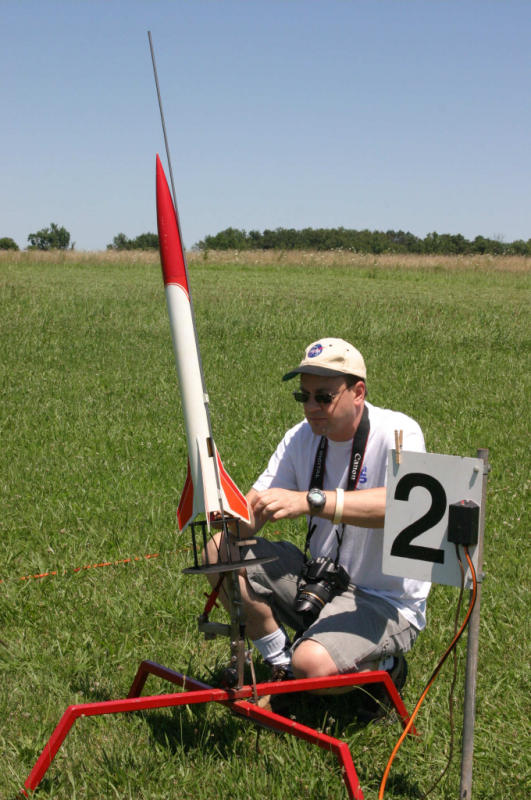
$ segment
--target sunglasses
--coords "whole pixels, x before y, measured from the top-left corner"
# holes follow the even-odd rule
[[[336,396],[342,393],[344,389],[331,393],[318,392],[313,395],[316,403],[324,405],[329,405]],[[295,400],[300,403],[307,403],[311,397],[311,393],[303,390],[299,391],[295,391],[292,393]]]

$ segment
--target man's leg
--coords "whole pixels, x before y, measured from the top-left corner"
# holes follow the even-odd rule
[[[401,613],[386,600],[358,589],[351,588],[334,597],[324,606],[318,618],[307,629],[294,645],[293,664],[302,671],[315,668],[315,658],[319,659],[319,652],[312,645],[319,645],[327,651],[330,660],[336,665],[336,672],[344,673],[377,668],[383,662],[409,650],[415,640],[417,632]],[[297,658],[297,651],[301,653],[300,663]]]
[[[324,646],[311,639],[306,639],[296,648],[292,658],[292,671],[295,678],[306,678],[325,677],[338,674],[340,670]],[[311,694],[330,695],[344,694],[352,691],[353,687],[348,686],[343,688],[333,688],[317,690]],[[365,663],[362,667],[350,671],[365,672],[371,670],[386,668],[382,663],[377,660],[369,664]],[[390,658],[391,666],[394,658]]]
[[[317,677],[349,672],[362,672],[378,669],[387,670],[400,691],[406,679],[407,667],[403,653],[410,649],[416,637],[416,630],[387,602],[363,592],[348,590],[335,598],[325,606],[319,617],[295,644],[292,659],[292,668],[296,677]],[[366,711],[370,717],[379,716],[386,706],[387,696],[385,692],[380,697],[375,689],[372,704],[369,697]],[[350,689],[325,689],[325,693],[341,693]]]
[[[290,659],[288,651],[289,641],[285,632],[276,619],[269,603],[262,599],[252,588],[247,577],[246,569],[241,569],[238,574],[241,599],[244,607],[246,626],[246,631],[264,659],[272,666],[289,667]],[[214,563],[219,560],[224,560],[227,556],[225,538],[221,532],[213,536],[207,545],[206,553],[209,563]],[[225,609],[230,613],[230,599],[222,584],[219,597]],[[213,587],[217,584],[219,574],[208,574],[208,579]]]
[[[305,639],[295,650],[292,657],[292,670],[295,678],[323,677],[337,674],[339,670],[336,664],[330,656],[326,648],[317,642],[311,639]]]

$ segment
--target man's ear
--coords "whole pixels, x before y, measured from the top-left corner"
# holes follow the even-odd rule
[[[356,404],[364,401],[366,394],[366,386],[364,381],[360,380],[350,388],[354,395],[355,400]]]

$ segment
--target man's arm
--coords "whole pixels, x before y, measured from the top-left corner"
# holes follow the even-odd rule
[[[277,488],[272,488],[259,492],[253,489],[247,496],[253,517],[258,527],[254,528],[255,533],[268,521],[289,518],[295,518],[311,513],[307,498],[307,492],[294,491]],[[384,528],[386,491],[385,486],[357,491],[345,491],[343,511],[341,521],[345,523],[361,527],[374,528]],[[325,490],[326,502],[323,510],[313,515],[333,521],[336,507],[336,490]]]

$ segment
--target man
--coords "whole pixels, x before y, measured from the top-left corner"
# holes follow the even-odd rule
[[[417,422],[403,414],[375,407],[366,401],[366,366],[359,351],[343,339],[325,338],[309,345],[299,366],[284,376],[283,381],[299,376],[300,387],[293,397],[303,405],[305,420],[288,431],[247,497],[252,514],[252,525],[242,535],[256,534],[267,521],[304,517],[309,521],[305,552],[288,542],[257,539],[255,544],[242,548],[242,559],[278,555],[270,564],[250,565],[240,577],[248,634],[276,676],[315,677],[371,669],[388,669],[399,689],[405,681],[406,667],[403,653],[411,648],[419,631],[425,626],[425,606],[430,583],[384,575],[381,569],[388,451],[395,446],[395,431],[403,431],[403,449],[425,452],[424,438]],[[313,559],[328,572],[327,583],[313,579],[312,569],[306,565]],[[215,561],[220,536],[211,543],[209,557]],[[284,624],[299,634],[291,646]]]

